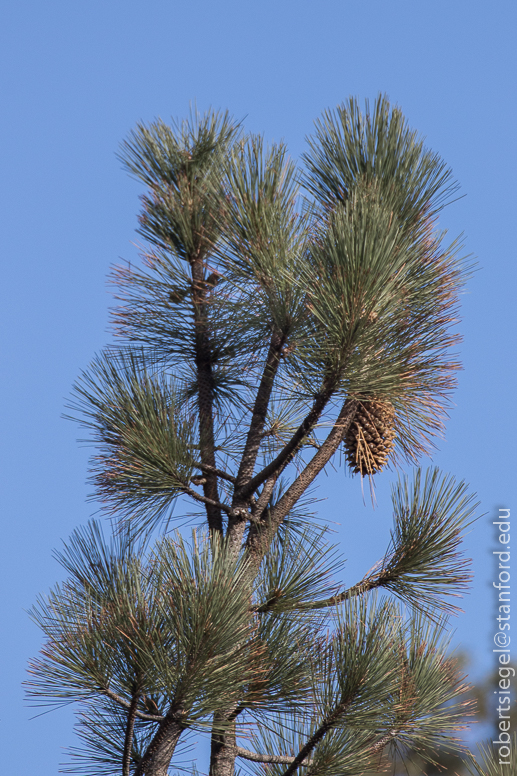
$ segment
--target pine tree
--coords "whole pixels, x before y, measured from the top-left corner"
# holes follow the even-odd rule
[[[48,639],[31,667],[30,694],[38,703],[79,703],[78,732],[83,745],[73,750],[68,773],[162,776],[185,766],[181,753],[193,733],[211,736],[211,776],[232,776],[240,767],[269,776],[353,776],[382,768],[384,753],[462,748],[457,736],[469,711],[464,678],[447,650],[446,618],[469,579],[468,562],[458,553],[462,534],[477,507],[465,484],[434,470],[401,474],[392,494],[394,519],[391,542],[379,564],[350,589],[339,587],[340,556],[312,512],[312,486],[330,463],[372,480],[386,467],[418,462],[442,429],[457,364],[453,355],[458,293],[468,272],[456,242],[446,246],[437,226],[438,213],[457,190],[449,169],[408,126],[401,112],[381,97],[363,115],[354,99],[321,117],[298,170],[282,144],[267,146],[261,137],[249,136],[226,114],[210,113],[176,125],[139,125],[122,147],[121,157],[128,171],[145,184],[139,230],[146,242],[142,268],[122,267],[113,272],[119,303],[113,315],[118,342],[101,353],[77,382],[73,407],[99,450],[91,462],[94,493],[112,519],[113,533],[107,537],[98,520],[75,532],[58,557],[70,576],[37,604],[32,613]],[[172,530],[177,502],[193,504],[200,524],[189,541]]]

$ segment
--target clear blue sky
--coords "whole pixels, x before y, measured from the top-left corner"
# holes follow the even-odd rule
[[[288,143],[293,156],[299,156],[317,115],[353,94],[362,99],[385,91],[451,166],[466,196],[444,212],[442,222],[454,235],[465,231],[467,250],[477,256],[480,266],[463,301],[464,365],[446,437],[433,461],[472,484],[488,514],[477,523],[466,544],[476,571],[476,583],[456,626],[455,642],[472,652],[475,677],[491,666],[493,538],[490,522],[497,506],[517,507],[515,480],[515,274],[516,84],[516,0],[361,0],[260,0],[86,0],[20,0],[4,4],[0,29],[2,117],[1,123],[2,383],[2,609],[0,729],[3,743],[2,772],[19,776],[54,776],[63,757],[61,748],[72,743],[70,711],[64,710],[28,721],[33,712],[24,706],[20,686],[28,658],[37,652],[41,636],[23,612],[61,573],[51,556],[52,549],[91,514],[85,481],[88,451],[76,445],[77,429],[60,418],[73,379],[105,342],[110,298],[105,278],[110,265],[121,257],[133,260],[139,187],[122,172],[114,152],[136,121],[185,116],[194,99],[199,109],[227,108],[251,130]],[[389,485],[394,475],[386,474],[379,481],[376,510],[362,503],[359,480],[333,475],[323,482],[321,512],[340,525],[337,536],[349,561],[346,582],[354,582],[382,555],[390,528]]]

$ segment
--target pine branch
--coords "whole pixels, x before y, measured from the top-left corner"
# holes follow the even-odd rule
[[[280,471],[270,476],[268,480],[266,481],[260,494],[253,508],[252,513],[256,521],[259,520],[268,506],[276,484],[282,472],[284,467]]]
[[[327,530],[317,530],[310,525],[296,534],[288,530],[281,537],[277,535],[264,559],[259,576],[256,600],[262,602],[253,607],[252,611],[262,614],[268,612],[278,614],[298,611],[303,603],[309,602],[313,599],[327,597],[333,590],[332,577],[341,570],[343,563],[335,551],[335,547],[327,545],[324,539]],[[310,617],[300,617],[301,622],[310,621]],[[317,630],[315,619],[312,626]]]
[[[214,404],[213,343],[210,335],[207,292],[208,285],[205,279],[206,260],[220,237],[223,199],[222,179],[224,164],[238,131],[227,114],[210,113],[202,117],[193,116],[190,121],[171,129],[159,120],[148,127],[140,125],[123,145],[122,159],[130,172],[143,180],[149,188],[149,193],[143,197],[144,208],[141,217],[141,233],[168,256],[172,255],[189,266],[191,279],[189,291],[193,320],[193,354],[196,373],[201,463],[216,469],[214,425]],[[203,485],[208,522],[211,532],[222,533],[222,517],[219,502],[217,475],[210,470]]]
[[[393,739],[398,738],[403,745],[433,749],[439,741],[453,743],[448,733],[461,729],[464,716],[469,713],[469,702],[458,703],[457,698],[467,689],[454,661],[447,657],[448,644],[441,640],[442,627],[429,624],[419,615],[409,623],[409,631],[400,616],[402,611],[390,607],[387,603],[377,610],[369,610],[364,600],[354,604],[342,615],[343,629],[333,641],[332,660],[325,668],[326,682],[339,688],[339,693],[286,770],[282,776],[291,776],[321,742],[323,749],[320,753],[323,758],[331,754],[339,760],[348,746],[350,726],[361,732],[360,752],[368,757],[378,753]],[[328,733],[328,746],[322,743]]]
[[[187,495],[211,508],[217,509],[218,512],[224,511],[229,515],[233,515],[234,511],[230,506],[220,502],[199,494],[196,491],[186,486],[181,489]],[[207,483],[203,482],[202,484],[204,485]]]
[[[204,280],[204,271],[202,257],[192,257],[190,261],[193,283],[193,290],[192,301],[194,312],[195,338],[195,362],[197,373],[201,462],[212,470],[207,472],[206,481],[203,485],[209,530],[223,533],[221,509],[218,505],[219,500],[217,476],[214,471],[216,468],[213,405],[214,401],[213,390],[212,358],[210,338],[208,332],[206,290]]]
[[[297,610],[316,610],[335,606],[354,597],[371,591],[377,588],[382,587],[391,580],[391,576],[379,574],[364,578],[362,581],[338,594],[322,600],[305,602],[299,604],[293,608]]]
[[[253,560],[254,565],[258,567],[273,538],[279,526],[289,512],[338,449],[354,416],[357,403],[353,400],[347,399],[332,429],[324,442],[309,463],[291,485],[276,505],[270,510],[260,526],[255,523],[251,525],[247,541],[247,547]]]
[[[393,729],[376,741],[373,736],[370,743],[365,742],[365,751],[372,757],[378,754],[381,754],[387,745],[391,743],[402,731],[401,729]],[[305,773],[305,776],[312,776],[313,771],[309,768]],[[313,761],[303,762],[302,765],[311,765]],[[363,756],[365,752],[362,752]]]
[[[280,471],[271,476],[264,486],[258,498],[254,504],[251,513],[244,507],[234,509],[228,524],[228,531],[227,535],[229,547],[235,556],[240,552],[244,534],[248,520],[257,527],[260,523],[261,517],[266,509],[269,502],[277,481],[283,468]],[[235,498],[234,503],[240,504],[245,504],[246,502]],[[254,497],[250,496],[247,501],[252,504]]]
[[[234,498],[232,504],[235,510],[234,516],[229,518],[227,535],[229,542],[235,553],[240,548],[246,524],[247,516],[246,507],[252,494],[243,497],[242,488],[251,478],[262,439],[264,427],[272,391],[280,360],[280,354],[286,339],[286,335],[273,332],[268,353],[261,381],[258,388],[251,420],[245,445],[235,485]]]
[[[115,702],[131,712],[132,711],[133,701],[130,703],[120,696],[107,688],[103,688],[102,693]],[[135,706],[133,713],[136,718],[146,721],[161,722],[166,718],[161,715],[150,714],[139,711]]]
[[[134,728],[137,706],[140,697],[138,692],[135,692],[133,696],[130,704],[126,727],[122,765],[122,776],[130,776],[131,755],[133,742]]]
[[[146,750],[144,755],[138,764],[134,772],[134,776],[162,776],[167,773],[169,765],[180,737],[186,727],[182,720],[181,707],[175,707],[169,711],[160,724],[158,729]]]
[[[425,478],[417,469],[411,493],[407,478],[403,477],[393,492],[393,501],[395,514],[395,527],[392,533],[390,545],[383,560],[357,584],[339,593],[321,600],[303,602],[292,607],[297,610],[316,610],[334,606],[378,588],[386,588],[414,608],[428,612],[433,607],[448,612],[457,613],[460,609],[442,596],[459,597],[462,590],[466,589],[471,578],[468,572],[470,563],[457,552],[463,530],[470,524],[472,515],[478,505],[468,493],[464,483],[457,484],[452,477],[443,476],[438,469],[426,471]]]
[[[267,480],[274,475],[280,473],[291,461],[305,438],[313,430],[332,396],[337,380],[328,381],[321,392],[316,395],[311,410],[302,422],[291,439],[272,462],[250,480],[243,486],[239,495],[243,500],[251,495]]]
[[[351,703],[351,700],[347,700],[337,705],[333,711],[325,717],[325,719],[292,760],[288,768],[283,772],[282,776],[292,776],[301,765],[303,765],[307,758],[323,738],[332,728],[340,717]]]
[[[215,474],[216,476],[235,484],[236,478],[232,475],[222,470],[200,462],[195,462],[194,465],[202,471]]]
[[[334,389],[329,387],[317,395],[312,408],[291,439],[276,458],[251,480],[241,488],[236,499],[236,503],[249,503],[254,491],[264,482],[264,487],[253,509],[252,521],[256,524],[266,508],[279,477],[292,460],[303,442],[314,427],[331,397]],[[239,552],[249,514],[242,509],[239,509],[229,524],[229,544],[235,555]],[[328,385],[334,385],[336,380],[327,380]],[[250,539],[251,533],[248,537],[248,547]]]
[[[383,749],[401,733],[401,729],[392,729],[386,734],[381,738],[373,744],[370,750],[372,755],[380,753]]]
[[[237,756],[250,761],[262,763],[279,764],[291,765],[294,761],[294,756],[273,755],[253,752],[237,746],[235,750]],[[312,761],[308,760],[303,763],[305,765],[310,765]]]
[[[247,481],[251,478],[261,442],[272,390],[280,361],[280,355],[286,340],[286,334],[273,332],[261,381],[257,393],[247,437],[237,477],[237,493]]]

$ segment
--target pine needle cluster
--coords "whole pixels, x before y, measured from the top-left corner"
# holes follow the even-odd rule
[[[78,732],[82,745],[72,750],[67,773],[163,776],[182,767],[181,748],[194,731],[211,739],[210,776],[233,776],[238,768],[273,776],[358,776],[383,766],[388,750],[432,752],[436,748],[462,749],[458,735],[471,711],[463,675],[448,650],[446,619],[471,577],[459,543],[477,508],[466,486],[435,470],[400,476],[393,493],[394,530],[383,560],[354,586],[345,590],[337,581],[343,564],[311,514],[311,490],[324,467],[341,461],[360,474],[364,470],[343,453],[352,433],[364,435],[364,455],[374,461],[366,473],[418,460],[442,430],[458,364],[455,355],[458,294],[468,272],[457,241],[447,245],[437,226],[438,213],[457,190],[450,171],[408,126],[400,110],[381,97],[362,114],[355,99],[322,116],[298,170],[282,144],[267,146],[261,136],[247,136],[227,114],[212,113],[170,126],[161,121],[136,127],[120,150],[125,168],[145,185],[139,224],[146,245],[141,268],[117,267],[112,275],[118,301],[114,314],[115,344],[98,355],[76,384],[72,408],[97,448],[91,467],[93,496],[112,519],[114,534],[106,538],[98,521],[75,532],[59,557],[69,578],[40,600],[32,612],[47,641],[31,666],[30,695],[36,703],[79,703]],[[191,501],[206,520],[206,530],[194,530],[189,541],[168,531],[179,499]],[[367,407],[387,407],[378,436],[390,440],[382,449],[371,446],[364,418]],[[474,765],[482,776],[492,776],[491,765]]]

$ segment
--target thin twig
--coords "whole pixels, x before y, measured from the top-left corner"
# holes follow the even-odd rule
[[[337,705],[335,709],[326,717],[322,723],[300,750],[298,754],[292,760],[288,767],[281,776],[292,776],[295,772],[306,760],[308,756],[325,735],[330,731],[340,717],[345,711],[350,704],[350,700]]]
[[[278,764],[283,764],[290,765],[294,760],[294,756],[274,755],[253,752],[237,746],[235,750],[237,756],[255,762]],[[311,760],[304,762],[305,765],[311,765]]]
[[[133,742],[134,728],[135,719],[137,710],[137,706],[140,696],[139,692],[135,692],[130,702],[126,727],[122,765],[122,776],[130,776],[131,755]]]
[[[323,600],[303,602],[292,608],[298,610],[313,610],[325,608],[333,606],[382,586],[391,581],[391,577],[383,578],[382,574],[364,578],[361,582],[335,595]]]
[[[131,710],[131,703],[127,701],[123,698],[107,688],[103,688],[102,692],[108,697],[126,709]],[[140,719],[147,721],[161,722],[166,718],[161,715],[149,714],[135,710],[135,716]]]
[[[252,524],[248,535],[247,546],[253,559],[253,565],[257,568],[268,549],[273,538],[280,525],[290,511],[335,453],[343,439],[356,412],[357,402],[353,400],[347,399],[327,438],[310,461],[280,499],[277,504],[265,513],[262,521],[262,525]]]
[[[273,332],[261,380],[257,392],[251,420],[243,453],[237,477],[238,489],[251,478],[262,438],[272,390],[280,362],[280,355],[286,340],[286,333]]]
[[[196,500],[206,505],[216,507],[220,510],[230,515],[234,512],[230,506],[203,496],[187,486],[183,486],[182,490],[185,494],[190,496]]]
[[[271,462],[260,472],[245,484],[241,488],[240,496],[244,499],[255,492],[260,485],[281,469],[284,469],[288,463],[292,460],[303,441],[316,425],[323,411],[331,398],[333,393],[334,385],[329,384],[324,390],[316,395],[311,409],[296,431],[291,439],[280,452],[275,459]]]
[[[236,483],[236,477],[220,469],[201,462],[195,462],[194,466],[202,471],[215,474],[217,476],[234,484]]]
[[[191,299],[194,317],[194,347],[197,378],[199,418],[200,452],[203,465],[216,469],[213,405],[214,399],[213,391],[212,348],[208,325],[206,286],[204,276],[204,265],[202,253],[198,250],[193,255],[188,257],[191,269],[193,293]],[[217,475],[212,472],[207,472],[206,482],[202,483],[208,522],[210,530],[222,533],[223,528],[219,496]]]
[[[255,518],[260,518],[264,511],[266,509],[272,494],[276,483],[281,472],[278,472],[270,477],[266,482],[253,508],[252,513]]]

